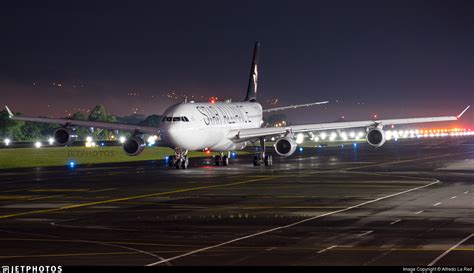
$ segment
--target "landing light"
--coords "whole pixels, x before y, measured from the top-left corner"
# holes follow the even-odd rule
[[[120,136],[119,141],[121,141],[119,142],[123,144],[126,140],[127,139],[123,136]]]
[[[300,144],[303,143],[304,139],[304,135],[300,133],[300,135],[299,133],[296,137],[296,141],[295,139],[296,144]]]
[[[42,143],[38,141],[35,143],[35,147],[37,148],[41,148],[42,144]]]
[[[148,137],[147,141],[149,145],[150,146],[155,144],[156,143],[156,139],[155,136],[151,136],[149,137]]]
[[[86,142],[90,142],[88,143],[92,142],[93,138],[91,136],[87,136],[86,138]]]
[[[54,143],[54,137],[53,139],[52,137],[48,139],[49,145],[53,145]]]
[[[8,146],[9,146],[9,145],[11,141],[10,139],[6,138],[4,141],[5,145]]]

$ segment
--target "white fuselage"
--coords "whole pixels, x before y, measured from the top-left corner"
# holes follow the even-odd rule
[[[160,133],[162,141],[169,147],[187,150],[202,150],[208,148],[214,151],[220,151],[239,150],[245,148],[246,142],[235,142],[229,139],[236,130],[248,128],[259,128],[262,123],[262,107],[259,103],[253,102],[240,102],[232,103],[228,102],[206,103],[195,103],[194,102],[177,104],[172,106],[165,111],[160,126]]]

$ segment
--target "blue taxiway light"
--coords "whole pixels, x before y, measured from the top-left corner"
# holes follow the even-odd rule
[[[69,163],[68,161],[68,166],[72,168],[74,168],[76,164],[74,161],[70,161]]]
[[[300,147],[299,150],[301,152],[303,152],[303,147]]]
[[[357,148],[357,143],[353,143],[353,148]]]

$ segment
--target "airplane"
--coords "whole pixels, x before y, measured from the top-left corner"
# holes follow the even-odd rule
[[[296,150],[297,146],[295,134],[302,133],[311,134],[316,131],[355,128],[366,128],[366,139],[369,145],[380,148],[386,141],[383,127],[394,125],[458,120],[471,106],[467,106],[458,116],[446,116],[396,119],[383,119],[359,121],[320,123],[266,128],[262,127],[263,112],[269,112],[328,103],[327,101],[268,109],[263,109],[261,104],[257,102],[258,66],[258,59],[260,43],[256,41],[254,49],[247,92],[244,100],[240,102],[204,102],[185,101],[171,106],[164,112],[162,121],[158,128],[128,124],[49,118],[15,116],[10,109],[6,106],[10,118],[14,120],[58,124],[62,125],[52,134],[57,145],[65,146],[69,145],[77,139],[75,132],[75,127],[83,127],[98,128],[131,132],[132,136],[123,143],[123,149],[125,153],[131,156],[139,155],[145,148],[146,144],[143,138],[144,134],[150,134],[159,135],[161,139],[157,145],[172,148],[175,153],[168,158],[168,166],[186,170],[189,166],[188,151],[199,150],[209,150],[221,153],[213,158],[215,165],[229,165],[230,151],[243,149],[251,142],[259,142],[260,148],[253,159],[253,166],[271,166],[273,162],[272,155],[265,153],[265,139],[269,137],[277,137],[274,147],[276,154],[285,157],[291,156]]]

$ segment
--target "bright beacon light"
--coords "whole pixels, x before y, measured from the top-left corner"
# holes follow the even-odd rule
[[[8,146],[9,146],[9,145],[11,141],[10,139],[6,138],[4,141],[5,145]]]
[[[38,141],[35,143],[35,147],[37,148],[41,148],[42,144],[42,143]]]

